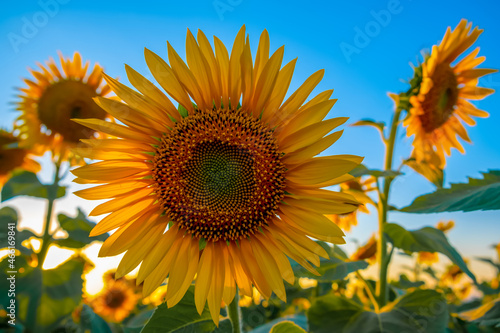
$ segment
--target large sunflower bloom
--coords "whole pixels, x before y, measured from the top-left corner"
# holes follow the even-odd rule
[[[440,169],[445,166],[445,154],[449,156],[453,147],[464,154],[464,149],[458,140],[457,135],[466,142],[470,142],[467,132],[463,125],[462,121],[471,126],[476,125],[472,117],[487,117],[488,113],[478,109],[467,100],[480,100],[494,92],[493,89],[478,87],[478,78],[497,71],[492,69],[475,68],[485,60],[484,56],[478,57],[479,47],[453,65],[452,64],[461,54],[471,47],[483,31],[475,27],[471,32],[472,24],[463,19],[454,30],[448,29],[441,43],[433,46],[431,54],[422,65],[422,79],[418,94],[410,97],[411,108],[409,115],[404,122],[408,136],[415,135],[413,142],[414,149],[413,154],[417,161],[429,161],[433,155],[437,154]]]
[[[15,124],[15,128],[20,131],[20,137],[27,147],[35,147],[43,151],[50,150],[60,161],[69,160],[71,164],[80,164],[81,160],[75,157],[70,150],[79,144],[80,139],[87,139],[100,135],[95,131],[70,120],[74,118],[92,118],[105,119],[108,115],[92,99],[97,96],[106,96],[110,91],[110,87],[102,83],[102,68],[96,63],[88,76],[89,60],[83,65],[80,53],[74,52],[73,60],[64,58],[60,53],[60,68],[52,58],[44,65],[38,62],[39,70],[29,69],[35,79],[25,79],[26,88],[20,88],[19,101],[16,109],[21,112]]]
[[[293,284],[294,276],[287,255],[317,275],[314,265],[319,265],[319,256],[327,258],[325,250],[307,236],[338,244],[345,243],[342,230],[323,215],[348,213],[356,208],[358,203],[351,195],[321,189],[351,179],[346,173],[360,163],[361,158],[350,155],[314,157],[334,143],[343,132],[328,133],[345,122],[347,118],[324,119],[336,101],[330,99],[332,91],[326,91],[304,103],[323,76],[323,69],[312,75],[284,102],[296,59],[281,68],[284,48],[280,48],[269,58],[269,39],[266,31],[262,34],[254,64],[250,52],[250,46],[243,27],[236,38],[230,55],[221,41],[215,37],[215,53],[205,35],[200,30],[197,41],[189,31],[187,35],[187,65],[168,43],[169,64],[153,52],[145,50],[146,62],[157,82],[179,105],[179,111],[162,91],[131,68],[126,67],[129,80],[139,93],[105,75],[106,80],[113,90],[126,104],[103,98],[96,98],[97,103],[125,125],[114,124],[97,119],[77,121],[95,129],[99,129],[123,139],[85,140],[93,149],[86,150],[85,157],[104,160],[75,170],[78,183],[105,184],[75,193],[86,199],[113,199],[95,208],[90,215],[109,214],[91,231],[92,236],[118,229],[103,245],[99,255],[108,256],[126,252],[117,270],[118,277],[127,274],[142,262],[137,277],[138,284],[144,281],[144,295],[150,294],[169,276],[166,300],[169,308],[179,302],[196,275],[195,303],[200,314],[207,300],[213,320],[218,324],[221,301],[230,304],[238,287],[244,295],[251,296],[253,284],[266,299],[273,293],[285,301],[284,280]]]
[[[37,173],[40,169],[40,165],[35,161],[31,157],[32,150],[21,148],[19,146],[20,139],[9,132],[0,129],[0,189],[6,183],[12,172],[18,169],[22,169]]]
[[[123,279],[117,280],[107,280],[103,290],[93,299],[90,302],[91,307],[93,308],[94,312],[102,317],[107,321],[120,323],[126,318],[127,318],[135,307],[140,297],[140,295],[135,292],[136,287],[129,282]]]
[[[327,217],[339,226],[343,230],[349,232],[353,226],[358,224],[357,214],[360,212],[368,214],[370,212],[366,206],[368,204],[376,205],[373,201],[366,193],[373,191],[377,188],[374,187],[376,181],[375,177],[370,176],[363,180],[359,177],[340,184],[341,191],[351,195],[361,204],[358,209],[352,212],[344,214],[335,214],[327,215]]]

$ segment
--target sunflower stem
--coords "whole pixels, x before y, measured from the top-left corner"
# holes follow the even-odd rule
[[[379,307],[383,307],[386,304],[388,296],[387,281],[388,268],[390,257],[387,253],[387,241],[384,235],[384,227],[387,222],[388,208],[390,188],[393,178],[386,177],[383,181],[383,191],[379,191],[378,214],[379,212],[379,240],[377,248],[377,261],[379,265],[379,279],[377,282],[376,291]],[[386,142],[386,148],[384,170],[388,171],[392,169],[392,164],[396,138],[400,115],[403,109],[398,105],[395,111],[391,124],[389,136]]]
[[[233,300],[227,307],[227,309],[228,315],[231,321],[233,329],[233,333],[241,333],[243,332],[242,325],[242,320],[241,311],[239,305],[239,293],[237,288],[236,291],[235,296]]]
[[[59,161],[55,163],[55,171],[54,180],[53,184],[49,185],[47,189],[47,197],[48,201],[47,212],[44,227],[44,232],[42,238],[42,243],[40,251],[38,255],[38,267],[42,267],[46,257],[50,244],[52,240],[52,236],[50,233],[50,226],[51,222],[54,203],[57,197],[57,193],[59,186],[60,176],[59,178],[60,167],[60,163]]]

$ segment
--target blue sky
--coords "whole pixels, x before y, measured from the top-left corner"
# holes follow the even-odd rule
[[[0,127],[9,128],[16,116],[10,103],[16,100],[14,87],[22,86],[21,78],[28,76],[27,67],[56,55],[58,49],[68,56],[78,49],[85,59],[99,62],[111,76],[126,79],[124,62],[150,78],[143,56],[144,46],[166,57],[166,40],[183,56],[187,28],[194,32],[201,28],[207,36],[217,35],[229,48],[240,26],[245,24],[255,53],[260,34],[264,28],[269,31],[272,51],[285,44],[285,62],[298,56],[291,92],[314,72],[325,67],[325,76],[315,92],[335,88],[334,96],[338,101],[329,116],[349,116],[351,123],[363,117],[389,121],[393,104],[385,93],[406,90],[406,84],[402,80],[411,78],[412,72],[408,62],[415,63],[422,49],[428,49],[442,38],[447,26],[456,26],[461,18],[466,18],[484,30],[477,43],[486,59],[482,67],[500,69],[499,21],[497,16],[499,5],[492,1],[441,1],[415,0],[318,2],[290,1],[209,0],[205,1],[114,1],[46,0],[40,1],[6,2],[0,14],[0,62],[4,64],[0,84]],[[468,176],[479,177],[479,172],[500,167],[499,93],[475,104],[490,113],[490,118],[478,120],[477,126],[468,129],[473,144],[465,144],[466,156],[454,151],[446,167],[446,182],[465,182]],[[457,226],[449,234],[451,240],[466,257],[495,255],[490,245],[499,242],[500,226],[498,212],[461,213],[422,215],[392,214],[390,220],[411,229],[435,224],[440,220],[455,220]],[[365,156],[365,164],[373,168],[381,168],[383,159],[382,145],[376,132],[367,128],[346,127],[342,138],[329,153],[347,153]],[[396,206],[408,205],[417,195],[432,191],[434,187],[408,169],[405,176],[394,183],[391,203]],[[347,238],[349,252],[356,248],[352,239],[366,240],[376,228],[375,216],[364,216],[355,230]],[[88,210],[95,204],[81,201],[72,195],[58,204],[57,209],[73,214],[77,205]],[[411,141],[401,133],[395,160],[399,161],[410,153]],[[20,206],[27,201],[40,211],[25,214],[33,218],[33,225],[44,208],[43,203],[30,199],[15,199],[12,204]],[[480,81],[480,86],[500,89],[500,74],[493,74]],[[486,266],[475,263],[473,267],[487,271]],[[366,38],[359,37],[359,31],[365,31]],[[50,175],[46,171],[41,177],[48,179]]]

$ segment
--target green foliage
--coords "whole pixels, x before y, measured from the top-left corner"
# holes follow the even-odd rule
[[[48,198],[49,191],[50,185],[45,185],[40,182],[37,177],[35,173],[30,172],[26,171],[21,171],[15,173],[7,182],[2,189],[1,194],[1,200],[2,202],[13,198],[17,196],[28,196],[40,198]],[[65,187],[58,186],[56,194],[56,199],[64,196],[66,192]]]
[[[391,282],[391,284],[395,287],[400,289],[404,289],[417,288],[422,286],[425,285],[425,281],[410,281],[408,277],[404,274],[401,274],[399,279],[400,280]]]
[[[304,332],[304,330],[307,330],[307,317],[303,315],[291,315],[278,318],[255,329],[249,332],[252,333],[277,333],[286,332],[297,333]],[[285,330],[289,328],[289,331]]]
[[[80,302],[82,297],[82,290],[83,282],[82,278],[84,263],[82,259],[76,258],[72,258],[56,268],[48,270],[43,270],[29,266],[23,256],[16,257],[16,293],[18,313],[18,319],[28,327],[33,324],[36,317],[36,332],[50,332],[63,318],[71,313]],[[2,261],[0,275],[0,287],[5,291],[7,281],[5,275],[7,271],[6,266],[7,261]],[[4,307],[9,300],[6,295],[2,295],[1,303]]]
[[[273,326],[270,332],[271,333],[306,333],[306,331],[302,328],[298,326],[294,323],[290,321],[284,321],[282,322],[277,324]]]
[[[480,210],[496,210],[500,209],[500,170],[492,170],[483,174],[484,178],[480,179],[469,178],[469,183],[459,183],[451,184],[451,187],[446,189],[439,189],[435,192],[417,197],[410,205],[399,210],[403,212],[414,213],[428,213],[449,212],[462,211],[466,212]]]
[[[18,219],[16,210],[7,206],[0,209],[0,248],[8,248],[10,244],[12,248],[12,240],[9,240],[9,231],[15,234],[10,238],[14,237],[15,240],[14,247],[22,253],[28,255],[32,253],[31,249],[29,249],[21,245],[23,241],[32,237],[37,237],[32,231],[26,229],[19,231],[17,227]]]
[[[218,330],[212,319],[207,304],[200,317],[196,309],[194,301],[194,286],[191,286],[182,299],[175,307],[169,308],[166,303],[161,304],[155,311],[143,329],[142,333],[158,333],[179,332],[187,333],[191,332],[196,333],[213,332],[224,333],[228,333],[232,331],[232,327],[229,320],[220,321]]]
[[[390,170],[385,171],[373,169],[369,169],[365,166],[363,164],[359,164],[359,165],[349,172],[349,174],[355,177],[359,177],[369,175],[379,178],[380,177],[384,177],[393,178],[397,176],[403,174],[398,171]]]
[[[107,323],[101,317],[94,313],[94,311],[87,305],[83,303],[82,308],[80,315],[80,329],[84,332],[88,330],[93,333],[112,333],[111,329]]]
[[[384,228],[384,232],[389,238],[393,245],[398,248],[408,252],[438,252],[444,254],[476,283],[476,279],[473,273],[468,268],[462,257],[448,241],[445,235],[442,231],[432,227],[426,227],[413,231],[409,231],[397,224],[393,223],[387,223]]]
[[[381,309],[379,313],[365,310],[361,305],[343,297],[330,294],[318,298],[312,305],[307,314],[311,333],[334,333],[338,332],[349,333],[415,332],[442,333],[447,326],[448,316],[447,304],[442,295],[432,290],[418,290],[405,295]]]
[[[68,237],[64,239],[58,239],[54,240],[54,243],[62,247],[78,249],[82,248],[94,241],[99,241],[103,242],[108,238],[107,234],[100,235],[95,237],[89,237],[89,234],[96,224],[88,220],[83,212],[79,209],[76,217],[70,217],[63,214],[58,214],[58,221],[62,229],[68,233]]]

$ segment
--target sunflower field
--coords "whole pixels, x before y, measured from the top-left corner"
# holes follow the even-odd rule
[[[500,27],[495,16],[497,3],[472,5],[462,2],[362,1],[358,4],[252,3],[241,0],[194,1],[187,3],[44,0],[7,5],[2,17],[4,76],[0,85],[2,109],[0,121],[0,332],[149,333],[155,332],[190,333],[313,333],[500,332],[500,141],[497,86],[500,51],[496,38]]]

